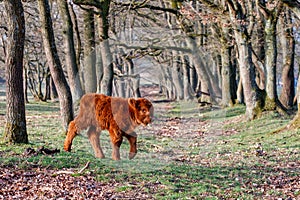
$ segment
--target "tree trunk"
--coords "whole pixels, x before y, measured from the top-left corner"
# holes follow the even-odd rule
[[[234,104],[237,102],[237,91],[238,87],[237,76],[237,70],[236,59],[234,58],[229,60],[231,60],[231,67],[230,82],[231,80],[230,87],[231,97]],[[231,54],[229,55],[233,55],[233,49],[231,49]]]
[[[25,103],[29,103],[28,94],[27,96],[28,90],[28,83],[27,78],[28,78],[27,74],[27,70],[26,67],[23,67],[23,72],[24,82],[23,80],[24,84],[24,99]]]
[[[297,113],[293,119],[283,130],[286,128],[289,129],[299,129],[300,127],[300,83],[299,85],[300,81],[300,73],[298,73],[297,83],[298,81],[297,87],[297,91],[296,95],[297,101]],[[300,15],[299,18],[300,20]]]
[[[6,74],[6,120],[4,134],[4,140],[10,143],[28,143],[28,137],[26,128],[25,107],[24,97],[23,78],[23,61],[24,51],[25,29],[25,24],[24,13],[22,4],[20,0],[6,0],[4,1],[8,19],[8,38],[7,36],[8,43],[6,59],[5,63],[6,67],[5,76]]]
[[[196,92],[197,90],[198,83],[198,79],[195,67],[190,64],[191,62],[189,57],[188,56],[190,70],[189,75],[190,79],[190,83],[193,91]]]
[[[245,20],[246,12],[237,1],[238,6],[229,5],[230,17],[231,21],[234,25],[234,33],[238,51],[238,61],[240,72],[240,78],[242,82],[245,103],[246,105],[246,112],[245,114],[247,118],[251,120],[259,117],[262,111],[264,97],[264,93],[259,91],[258,87],[255,80],[255,71],[251,56],[252,50],[251,44],[249,41],[249,36],[247,30],[247,25],[238,22]]]
[[[231,53],[231,49],[230,48],[226,46],[225,48],[223,45],[221,52],[222,66],[221,70],[222,80],[222,101],[221,105],[226,107],[229,106],[233,106],[235,102],[234,103],[234,99],[232,95],[231,88],[234,86],[232,85],[233,81],[231,80],[232,76],[232,66],[230,60]]]
[[[85,92],[88,93],[92,93],[96,92],[97,88],[96,64],[96,60],[95,39],[95,32],[94,11],[95,10],[92,9],[84,11],[84,42],[85,40],[84,47],[84,71],[83,69],[84,78]]]
[[[141,97],[141,93],[139,87],[140,89],[140,76],[138,73],[134,78],[130,79],[132,80],[133,94],[135,98],[139,98]]]
[[[232,86],[233,81],[231,80],[233,72],[232,70],[231,57],[231,49],[228,45],[228,43],[229,29],[226,27],[222,27],[221,38],[222,36],[221,45],[221,63],[222,91],[222,100],[221,104],[225,107],[229,106],[233,106],[235,102],[234,101],[233,95],[231,91],[232,91],[233,85]]]
[[[297,87],[297,95],[296,95],[298,100],[297,105],[298,110],[297,113],[293,119],[294,120],[291,120],[289,124],[285,127],[276,131],[277,132],[279,132],[283,130],[290,129],[299,129],[300,127],[300,100],[299,102],[300,96],[300,83]],[[298,73],[298,82],[299,83],[300,80],[300,73]]]
[[[203,63],[200,56],[201,55],[194,39],[188,37],[186,40],[188,46],[191,51],[191,57],[195,66],[198,76],[198,80],[199,78],[201,82],[201,93],[203,93],[200,98],[201,98],[201,101],[212,102],[216,101],[213,99],[214,93],[213,87],[210,81],[209,76]]]
[[[167,99],[171,99],[172,88],[169,85],[168,77],[165,66],[161,65],[159,65],[160,69],[160,73],[158,73],[162,76],[159,79],[160,81],[162,93],[164,93]]]
[[[97,93],[101,93],[101,83],[103,76],[103,62],[101,52],[101,47],[99,46],[97,46],[96,50],[97,54],[96,59],[96,69],[97,85]]]
[[[124,73],[130,75],[134,75],[134,64],[131,58],[127,58],[126,60],[125,58],[124,65]],[[132,78],[129,79],[127,79],[125,84],[125,80],[124,82],[124,91],[126,87],[126,90],[125,92],[127,99],[129,96],[130,98],[133,93],[133,91],[131,89],[130,85],[130,81],[131,81],[134,79]]]
[[[256,33],[254,41],[255,42],[253,46],[254,46],[256,54],[253,53],[252,55],[252,59],[257,71],[256,82],[257,80],[258,87],[262,90],[264,90],[266,87],[266,72],[265,67],[262,61],[266,60],[265,59],[265,43],[264,18],[262,14],[258,13],[257,16],[257,28],[254,30]]]
[[[50,99],[53,100],[57,99],[58,98],[58,94],[55,84],[51,75],[50,76]]]
[[[245,103],[243,89],[242,81],[240,77],[240,79],[238,85],[236,95],[237,93],[237,102],[235,103],[243,104]]]
[[[103,69],[103,75],[101,81],[101,93],[111,96],[112,95],[113,79],[113,63],[112,55],[110,49],[108,32],[109,28],[109,23],[108,18],[110,6],[110,0],[105,0],[101,2],[101,8],[99,8],[99,12],[101,13],[98,18],[98,23],[99,29],[98,27],[99,32],[100,44],[101,53]]]
[[[265,31],[265,37],[266,51],[265,64],[267,77],[266,82],[266,88],[267,96],[265,104],[265,109],[268,110],[275,110],[276,108],[276,102],[278,98],[277,94],[276,81],[276,62],[277,58],[276,35],[276,21],[278,20],[274,20],[271,16],[270,18],[266,20]]]
[[[193,88],[190,81],[191,81],[191,79],[190,75],[191,75],[190,71],[189,60],[188,56],[181,56],[181,58],[183,65],[182,67],[183,71],[183,84],[184,98],[185,100],[189,100],[193,99],[192,90],[194,94]]]
[[[182,75],[182,71],[181,67],[182,65],[180,57],[177,52],[173,51],[172,54],[173,59],[172,61],[172,65],[171,69],[172,79],[176,92],[176,99],[179,100],[183,100],[184,96],[183,85]]]
[[[71,92],[65,77],[57,51],[54,36],[52,25],[52,21],[51,17],[50,8],[48,0],[38,0],[38,4],[39,8],[42,34],[43,43],[46,56],[50,70],[51,75],[55,84],[57,90],[60,103],[60,108],[62,120],[62,125],[65,131],[67,131],[67,128],[70,121],[73,120],[73,116],[72,97]]]
[[[126,62],[125,66],[129,66],[127,68],[127,74],[131,77],[128,79],[132,84],[132,93],[135,98],[137,98],[141,97],[140,86],[140,76],[139,74],[135,75],[134,64],[131,58],[126,58]],[[127,94],[128,95],[130,93],[128,90]],[[126,96],[129,97],[131,97],[130,96]],[[128,89],[128,87],[126,88]]]
[[[113,73],[113,69],[112,56],[110,51],[109,42],[110,41],[106,40],[100,43],[101,50],[101,54],[103,66],[103,74],[100,87],[101,89],[101,93],[110,96],[112,95],[112,89]]]
[[[67,0],[61,0],[59,1],[58,2],[60,11],[63,22],[63,31],[65,48],[66,60],[66,65],[69,83],[72,95],[72,97],[73,103],[78,102],[83,94],[82,88],[80,80],[79,72],[76,58],[76,54],[74,45],[73,30],[73,25],[68,7],[68,5]]]
[[[45,78],[45,92],[44,101],[50,100],[51,98],[50,93],[51,95],[50,88],[50,82],[51,78],[50,74],[47,74]]]
[[[244,98],[246,106],[246,117],[249,119],[254,119],[260,116],[262,109],[261,99],[258,93],[258,88],[255,81],[255,73],[253,64],[251,60],[251,50],[249,46],[244,44],[248,44],[248,41],[245,41],[241,33],[239,32],[235,34],[235,35],[237,42],[238,49],[239,53],[238,64],[239,62],[241,80],[242,82]]]
[[[289,108],[293,106],[293,101],[295,96],[294,81],[294,66],[295,44],[295,40],[292,27],[292,19],[290,11],[287,11],[287,14],[280,18],[280,24],[282,32],[279,36],[282,48],[283,65],[282,78],[282,83],[283,85],[282,90],[280,96],[280,100],[281,104],[287,108]]]
[[[71,12],[70,13],[71,19],[74,26],[75,37],[76,45],[76,62],[79,69],[78,70],[80,73],[80,58],[82,50],[81,45],[81,39],[79,30],[78,26],[78,22],[76,14],[73,7],[73,4],[71,4],[70,7],[69,6]],[[81,85],[82,86],[82,90],[83,90],[83,86]]]

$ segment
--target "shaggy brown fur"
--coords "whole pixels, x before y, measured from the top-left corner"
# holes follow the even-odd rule
[[[128,139],[130,146],[129,158],[133,159],[137,152],[137,144],[136,146],[137,136],[134,130],[138,125],[143,125],[145,126],[151,122],[153,115],[153,107],[150,101],[144,98],[140,98],[136,99],[132,98],[127,99],[107,96],[100,94],[87,94],[83,96],[80,102],[80,110],[78,115],[74,120],[70,122],[66,138],[64,144],[64,151],[71,151],[72,142],[74,138],[79,132],[88,128],[87,134],[95,153],[95,156],[99,158],[104,158],[104,155],[100,145],[100,140],[99,138],[101,130],[108,130],[109,132],[113,150],[112,157],[115,160],[119,160],[120,156],[119,149],[122,143],[124,135]]]

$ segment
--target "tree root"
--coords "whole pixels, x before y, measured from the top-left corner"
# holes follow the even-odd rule
[[[300,128],[300,115],[299,117],[300,112],[299,114],[297,114],[289,124],[280,128],[276,130],[271,132],[270,134],[276,134],[286,131],[290,131],[295,130],[299,128]]]

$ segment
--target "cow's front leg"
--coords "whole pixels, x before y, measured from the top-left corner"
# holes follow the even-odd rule
[[[122,143],[122,138],[120,138],[120,139],[112,141],[112,159],[115,160],[120,160],[120,147]]]
[[[123,140],[122,135],[119,131],[115,130],[109,130],[110,136],[112,147],[112,159],[115,160],[120,160],[120,147],[122,143]]]
[[[71,121],[69,125],[67,134],[66,138],[64,142],[64,150],[68,152],[72,151],[71,150],[72,142],[74,138],[78,133],[78,130],[76,125],[74,121]]]
[[[125,136],[128,140],[130,145],[129,158],[130,159],[132,159],[136,156],[137,152],[137,135],[134,131],[133,133],[127,134],[125,134]]]

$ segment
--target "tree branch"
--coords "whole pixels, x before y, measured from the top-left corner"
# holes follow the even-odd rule
[[[281,2],[283,2],[287,7],[291,9],[298,18],[299,20],[300,18],[300,1],[298,0],[281,0]]]
[[[270,14],[266,7],[265,8],[265,4],[264,6],[259,0],[256,0],[256,4],[262,14],[265,18],[268,18]]]
[[[145,2],[139,3],[124,3],[114,2],[115,5],[121,6],[128,7],[132,10],[143,9],[143,8],[147,8],[151,10],[153,10],[167,12],[171,13],[175,15],[181,15],[179,11],[175,9],[170,8],[166,8],[152,5],[146,4]]]
[[[90,164],[90,161],[88,161],[84,167],[77,172],[80,174],[84,171],[84,170],[88,168]]]
[[[102,6],[102,4],[100,0],[73,0],[73,3],[77,5],[81,5],[90,6],[98,8],[101,8]]]
[[[294,7],[298,7],[296,8],[300,9],[300,1],[298,0],[281,0],[281,2],[282,2],[288,6],[289,7],[293,8]]]
[[[145,50],[150,49],[154,50],[152,49],[159,50],[164,50],[168,49],[169,50],[173,50],[182,52],[187,53],[191,53],[190,49],[183,48],[175,46],[157,46],[153,45],[139,46],[129,45],[122,43],[115,43],[115,45],[121,46],[126,48],[127,49],[132,49]]]
[[[222,10],[220,6],[216,5],[215,3],[208,0],[201,0],[201,3],[205,4],[208,8],[209,7],[212,11],[219,12],[221,10]]]

